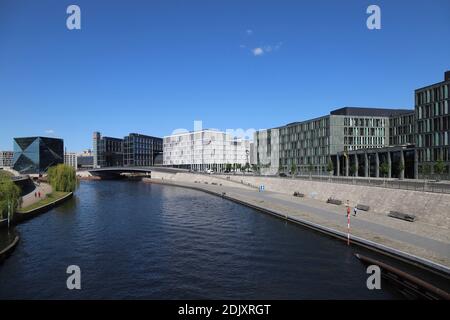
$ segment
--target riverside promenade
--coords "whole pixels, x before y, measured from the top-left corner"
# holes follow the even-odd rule
[[[162,183],[198,189],[221,196],[225,193],[227,198],[264,210],[268,210],[280,216],[295,222],[306,222],[313,225],[317,225],[343,235],[347,234],[347,222],[346,207],[326,203],[316,199],[295,197],[291,195],[270,191],[259,192],[257,188],[213,176],[191,174],[191,179],[177,179],[175,175],[159,175],[143,181],[158,183]],[[449,229],[419,222],[409,222],[392,218],[387,216],[359,210],[357,216],[351,216],[351,237],[361,239],[379,246],[406,254],[406,256],[417,257],[435,268],[439,268],[445,272],[450,272],[450,234]]]
[[[22,203],[20,207],[25,208],[31,205],[40,201],[41,200],[46,198],[48,194],[52,193],[52,188],[49,184],[40,182],[33,191],[27,194],[22,197]],[[41,197],[37,196],[35,196],[35,192],[37,194],[40,192]]]

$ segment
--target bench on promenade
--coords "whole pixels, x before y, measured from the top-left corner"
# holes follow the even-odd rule
[[[328,198],[327,203],[338,205],[341,205],[342,203],[342,201],[337,199],[332,198]]]
[[[370,209],[371,208],[367,205],[361,204],[357,204],[356,208],[359,210],[365,211],[369,211]]]
[[[296,191],[293,193],[293,196],[298,197],[304,197],[304,194]]]
[[[416,218],[415,215],[407,214],[396,211],[390,211],[388,215],[390,217],[391,217],[407,221],[412,222],[414,222]]]

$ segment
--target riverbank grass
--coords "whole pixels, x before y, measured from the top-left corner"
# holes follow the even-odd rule
[[[56,201],[66,196],[71,193],[69,192],[53,191],[53,192],[47,195],[47,197],[33,204],[26,207],[22,208],[16,210],[16,213],[20,213],[25,214],[35,209],[46,205]]]

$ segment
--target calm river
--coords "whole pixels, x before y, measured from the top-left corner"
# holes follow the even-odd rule
[[[80,298],[171,299],[386,299],[398,298],[394,291],[386,289],[371,291],[366,288],[367,270],[354,256],[354,249],[344,243],[218,197],[189,189],[130,181],[95,181],[81,183],[74,198],[62,206],[18,226],[21,240],[15,251],[0,267],[0,299],[18,298],[35,299],[76,299]],[[81,290],[68,290],[66,286],[66,269],[70,264],[81,267]]]

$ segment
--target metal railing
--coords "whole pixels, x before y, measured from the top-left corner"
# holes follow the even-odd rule
[[[385,178],[351,177],[342,177],[323,175],[300,175],[281,177],[277,175],[262,175],[255,173],[214,173],[213,175],[217,174],[231,176],[237,176],[248,177],[252,176],[270,178],[307,180],[320,182],[344,184],[377,187],[406,190],[428,192],[450,194],[450,181],[422,180]]]

